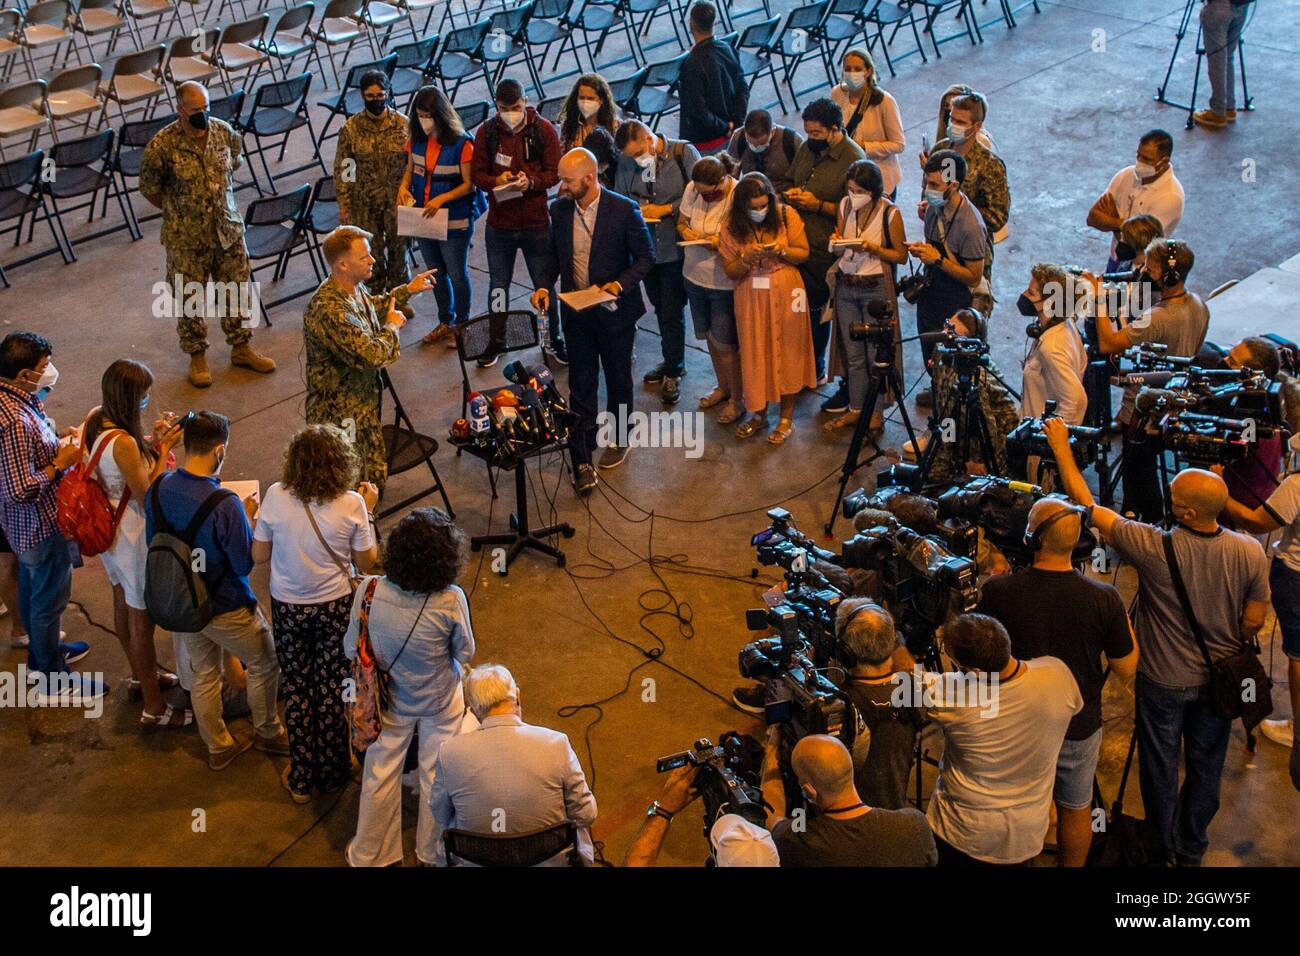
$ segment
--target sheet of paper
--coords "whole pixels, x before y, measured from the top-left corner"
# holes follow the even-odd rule
[[[855,245],[861,240],[857,239],[850,239],[842,238],[840,239],[834,239],[830,241],[831,247],[838,247]]]
[[[234,491],[239,497],[242,502],[251,495],[260,505],[260,484],[258,480],[238,480],[222,481],[221,487]]]
[[[449,212],[445,207],[438,210],[434,217],[425,217],[423,208],[412,206],[398,206],[397,211],[398,235],[427,238],[435,240],[446,240],[448,232]]]
[[[682,247],[697,246],[709,246],[712,244],[712,240],[708,238],[702,238],[704,239],[686,240],[681,240],[677,242],[677,245]]]
[[[498,203],[505,202],[521,198],[522,193],[516,182],[511,182],[495,187],[493,191]]]
[[[587,289],[559,294],[559,299],[575,311],[582,311],[601,304],[615,302],[616,297],[596,286],[592,286]]]

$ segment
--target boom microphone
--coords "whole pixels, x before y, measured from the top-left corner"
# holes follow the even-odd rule
[[[1186,408],[1189,404],[1185,396],[1177,392],[1164,389],[1147,387],[1140,390],[1135,399],[1135,407],[1140,414],[1149,415],[1156,413],[1162,413],[1169,410]]]

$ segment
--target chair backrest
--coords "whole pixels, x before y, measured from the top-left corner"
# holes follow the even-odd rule
[[[337,196],[333,176],[324,176],[317,179],[313,186],[312,203],[337,203]]]
[[[621,106],[633,102],[636,95],[644,84],[648,71],[645,67],[626,77],[609,81],[610,88],[615,102]]]
[[[287,33],[293,35],[301,35],[310,23],[314,15],[316,7],[314,2],[304,2],[283,10],[271,31],[272,36],[281,33]]]
[[[45,154],[44,150],[38,149],[28,155],[0,163],[0,191],[11,191],[35,185],[42,171]]]
[[[511,6],[492,14],[489,19],[489,34],[500,32],[510,37],[518,39],[526,32],[527,24],[533,13],[534,4],[532,0]]]
[[[306,100],[313,77],[312,72],[305,72],[297,76],[284,80],[264,83],[255,90],[253,104],[251,110],[254,115],[263,108],[289,108],[296,112],[305,112]]]
[[[264,13],[246,20],[229,24],[222,31],[218,45],[218,49],[228,43],[237,43],[246,44],[262,37],[269,22],[269,15]]]
[[[119,126],[117,141],[119,150],[144,147],[162,129],[177,119],[179,114],[171,113],[162,117],[155,117],[148,120],[128,121]]]
[[[0,109],[5,109],[13,107],[26,107],[30,108],[32,103],[40,101],[46,96],[47,84],[42,78],[12,85],[6,88],[0,88]]]
[[[64,68],[53,75],[48,82],[48,93],[81,89],[88,87],[96,87],[102,78],[102,67],[96,63],[86,65]]]
[[[311,183],[304,183],[290,192],[258,198],[251,202],[245,214],[245,221],[248,226],[294,223],[295,227],[302,225],[313,187]]]
[[[714,37],[719,44],[727,44],[735,48],[739,37],[739,31],[734,31],[723,35]]]
[[[16,39],[22,20],[22,13],[15,9],[0,9],[0,38],[8,39],[12,41]]]
[[[514,835],[491,833],[477,833],[454,828],[443,831],[448,865],[454,865],[454,859],[464,860],[485,867],[528,867],[540,864],[568,849],[570,865],[578,865],[577,842],[577,827],[571,820],[554,826]]]
[[[480,101],[455,107],[466,133],[470,133],[484,122],[491,113],[492,105],[486,101]]]
[[[166,51],[165,45],[160,43],[150,47],[124,55],[115,62],[112,72],[112,77],[143,74],[160,70]]]
[[[422,69],[432,58],[440,38],[439,34],[434,33],[421,39],[401,44],[395,44],[391,47],[392,53],[397,55],[396,68]]]
[[[863,14],[871,4],[862,2],[862,0],[832,0],[830,15],[836,15],[847,16],[855,18]]]
[[[246,91],[241,88],[224,97],[217,98],[210,101],[208,111],[211,116],[232,124],[236,123],[242,113],[243,103],[246,97]]]
[[[359,16],[364,5],[364,0],[330,0],[322,12],[322,21],[326,19],[344,19],[355,18]]]
[[[500,353],[524,350],[538,346],[537,318],[532,311],[509,310],[495,313],[486,313],[471,319],[458,327],[457,343],[458,353],[463,362],[473,361],[495,352]]]
[[[781,19],[779,15],[761,22],[749,25],[741,32],[739,40],[736,44],[736,49],[764,49],[769,45],[776,31]]]
[[[110,128],[88,136],[72,140],[67,140],[54,144],[50,154],[57,168],[84,167],[96,162],[107,162],[112,152],[116,131]]]
[[[25,23],[36,24],[63,26],[67,21],[70,13],[70,3],[66,0],[42,0],[42,2],[31,5],[27,10],[24,16]]]
[[[380,71],[391,80],[397,64],[398,57],[396,53],[390,53],[382,59],[356,65],[349,68],[343,88],[345,91],[359,89],[362,78],[370,71]]]
[[[172,39],[168,45],[168,59],[196,57],[208,55],[214,51],[220,37],[220,31],[215,28],[211,28],[197,35],[193,34],[185,34]]]
[[[813,30],[820,25],[829,11],[830,0],[818,0],[816,2],[795,8],[788,13],[785,29],[789,31],[799,29],[807,31]]]
[[[562,19],[568,11],[571,5],[571,0],[535,0],[532,15],[534,19]]]
[[[539,115],[553,123],[557,123],[559,119],[559,114],[563,105],[568,98],[568,94],[562,94],[545,98],[538,103],[536,108]]]
[[[119,4],[119,0],[79,0],[75,8],[77,13],[83,10],[92,9],[109,9],[116,8]]]
[[[324,176],[317,179],[313,185],[307,212],[303,223],[314,233],[318,235],[327,234],[338,226],[338,212],[336,191],[333,176]]]
[[[688,54],[683,53],[671,60],[650,64],[646,67],[647,75],[642,85],[648,87],[669,87],[677,83],[680,77],[681,66]]]
[[[449,31],[443,46],[442,54],[457,53],[473,56],[479,52],[491,28],[491,19],[484,19],[472,25]]]

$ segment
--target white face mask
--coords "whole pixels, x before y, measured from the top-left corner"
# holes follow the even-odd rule
[[[851,207],[854,211],[859,211],[864,208],[870,202],[871,198],[868,194],[849,193],[848,196]]]
[[[36,391],[48,394],[58,381],[59,373],[53,362],[49,360],[36,383]]]
[[[764,222],[768,214],[768,209],[765,208],[761,210],[750,209],[748,212],[749,217],[753,223],[760,224]]]
[[[950,122],[947,128],[948,138],[954,143],[963,143],[970,134],[971,127],[955,124]]]
[[[601,101],[597,99],[581,98],[577,101],[578,108],[583,118],[588,119],[595,115],[600,110]]]
[[[855,91],[863,88],[866,83],[866,72],[859,70],[845,70],[842,75],[843,84],[848,88]]]
[[[419,117],[419,123],[426,137],[433,135],[435,126],[433,119],[428,117]]]
[[[746,138],[746,142],[748,149],[757,154],[762,154],[767,150],[769,145],[768,143],[756,144]]]
[[[501,119],[513,130],[517,129],[523,124],[526,114],[524,110],[510,110],[500,112]]]
[[[1134,170],[1135,176],[1140,180],[1150,179],[1156,175],[1156,167],[1145,163],[1139,162],[1135,164]]]
[[[653,166],[656,158],[652,149],[634,159],[636,163],[641,169],[648,169]]]

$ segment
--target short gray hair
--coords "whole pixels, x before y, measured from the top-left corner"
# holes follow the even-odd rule
[[[464,689],[467,703],[477,719],[483,720],[492,709],[505,702],[518,700],[518,690],[516,682],[509,670],[503,665],[489,663],[473,668],[464,680]]]
[[[882,664],[890,659],[898,646],[898,640],[893,619],[889,612],[869,599],[861,598],[851,598],[840,603],[837,615],[837,625],[841,633],[841,639],[859,663],[875,665]]]

